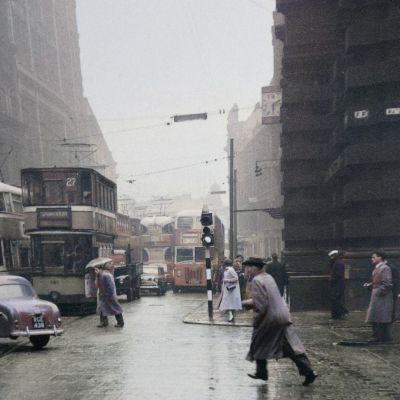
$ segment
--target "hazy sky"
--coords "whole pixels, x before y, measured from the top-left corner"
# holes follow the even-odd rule
[[[272,76],[272,62],[271,29],[274,0],[77,0],[77,9],[84,91],[92,106],[118,165],[119,181],[119,193],[142,200],[153,195],[178,194],[190,192],[197,197],[208,193],[211,183],[226,183],[227,160],[157,174],[143,175],[151,172],[193,164],[225,156],[227,114],[220,116],[217,111],[224,108],[227,112],[235,102],[243,109],[240,117],[245,118],[261,97],[261,87],[268,84]],[[165,125],[173,114],[209,112],[209,120]],[[132,185],[125,182],[131,176],[138,180]]]

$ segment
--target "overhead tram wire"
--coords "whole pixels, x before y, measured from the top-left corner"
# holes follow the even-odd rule
[[[169,168],[161,170],[151,171],[146,173],[136,174],[131,176],[128,180],[136,180],[137,177],[149,176],[173,171],[178,170],[189,168],[196,166],[202,165],[206,165],[223,160],[229,158],[226,156],[222,157],[221,157],[196,163],[188,164],[182,166]]]

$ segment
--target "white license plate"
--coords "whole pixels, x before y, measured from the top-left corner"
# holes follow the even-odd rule
[[[33,316],[33,329],[43,329],[45,328],[45,324],[43,316]]]

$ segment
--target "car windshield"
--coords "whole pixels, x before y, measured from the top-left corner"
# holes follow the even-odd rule
[[[4,299],[20,297],[34,297],[34,293],[33,291],[29,286],[21,284],[3,284],[5,285],[0,285],[0,299]]]

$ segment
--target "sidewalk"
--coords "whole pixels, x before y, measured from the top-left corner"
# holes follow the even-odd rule
[[[364,322],[366,313],[365,311],[358,311],[352,312],[345,320],[330,320],[330,313],[325,311],[310,311],[306,312],[295,312],[291,313],[294,325],[299,331],[303,328],[318,330],[327,330],[336,337],[334,344],[339,344],[360,345],[371,336],[371,329],[370,325]],[[241,327],[252,327],[252,322],[253,314],[251,310],[243,310],[236,313],[234,323],[227,322],[227,314],[223,314],[216,309],[213,312],[213,321],[210,321],[208,315],[208,308],[207,301],[206,301],[190,312],[183,318],[183,322],[189,324]],[[393,324],[392,334],[393,333],[393,342],[382,344],[376,344],[373,346],[379,346],[400,345],[400,321]]]

